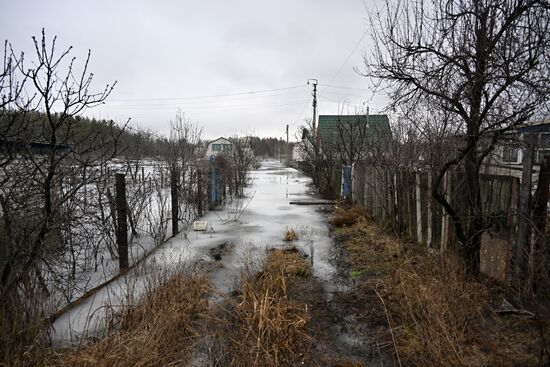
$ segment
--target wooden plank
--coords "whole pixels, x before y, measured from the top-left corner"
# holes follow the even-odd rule
[[[418,244],[423,242],[422,231],[422,214],[421,197],[420,172],[415,172],[415,190],[416,198],[415,196],[416,206],[416,220],[417,240]]]
[[[545,259],[544,258],[545,254],[544,247],[546,243],[545,232],[547,213],[547,204],[549,199],[550,171],[550,157],[546,156],[539,174],[533,213],[533,224],[534,228],[530,251],[529,262],[529,289],[535,293],[537,292],[537,287],[540,282],[543,275]]]
[[[527,273],[527,249],[528,235],[530,228],[530,212],[529,208],[531,195],[532,172],[534,157],[535,135],[525,135],[524,140],[525,146],[523,157],[523,165],[522,180],[520,190],[520,198],[518,212],[519,216],[518,221],[518,228],[516,240],[514,244],[513,254],[514,258],[514,278],[518,285],[521,285]]]
[[[433,212],[432,208],[433,200],[431,192],[432,192],[432,173],[428,171],[428,182],[427,205],[427,242],[426,240],[427,247],[431,247],[432,241],[432,234],[433,216]]]
[[[312,200],[314,201],[290,201],[289,204],[292,205],[335,205],[336,203],[336,201],[330,201],[316,200],[318,201]]]

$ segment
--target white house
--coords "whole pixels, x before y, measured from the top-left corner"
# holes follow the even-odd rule
[[[229,140],[225,138],[221,137],[217,139],[210,142],[207,147],[205,155],[205,159],[209,159],[223,153],[230,153],[233,149],[233,143]]]

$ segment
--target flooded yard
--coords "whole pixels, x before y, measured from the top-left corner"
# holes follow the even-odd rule
[[[322,213],[317,205],[290,205],[290,201],[315,199],[310,187],[310,178],[276,160],[265,160],[258,169],[251,172],[250,181],[238,210],[228,208],[218,211],[210,211],[201,219],[208,222],[209,232],[190,232],[188,238],[179,235],[169,240],[140,264],[73,307],[56,319],[53,326],[52,338],[56,346],[72,345],[80,340],[82,336],[94,336],[104,327],[105,311],[140,296],[148,276],[182,264],[207,271],[212,282],[219,292],[227,293],[231,291],[243,266],[259,263],[268,249],[289,246],[288,242],[283,241],[286,231],[293,229],[299,237],[291,244],[307,255],[312,264],[313,274],[323,285],[329,298],[332,291],[340,288],[340,282],[334,280],[335,269],[331,262],[331,250],[333,243],[330,237],[327,215]]]

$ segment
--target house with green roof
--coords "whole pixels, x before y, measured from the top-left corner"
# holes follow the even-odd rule
[[[391,139],[391,131],[387,115],[369,115],[320,115],[318,121],[318,132],[321,141],[321,145],[327,148],[332,148],[339,144],[353,144],[364,146],[368,146],[368,144],[375,144],[387,142]],[[361,140],[359,144],[357,140]]]

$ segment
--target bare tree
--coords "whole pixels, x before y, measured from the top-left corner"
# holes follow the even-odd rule
[[[483,216],[480,194],[480,165],[506,131],[531,119],[534,115],[547,112],[549,89],[549,40],[550,8],[546,0],[506,0],[497,2],[481,0],[447,0],[427,5],[424,1],[387,1],[384,13],[378,13],[372,18],[375,49],[372,55],[365,58],[366,74],[377,84],[381,82],[389,89],[393,108],[407,117],[407,112],[419,108],[436,117],[428,120],[436,122],[431,126],[424,125],[419,121],[410,121],[425,134],[436,134],[447,139],[452,135],[455,143],[452,151],[440,157],[436,169],[432,195],[440,203],[451,218],[459,244],[458,252],[465,261],[467,273],[474,276],[479,272],[480,236],[489,224]],[[465,171],[465,197],[461,208],[451,205],[442,191],[443,176],[457,165]]]
[[[2,318],[14,322],[32,323],[42,316],[44,308],[41,300],[55,288],[60,287],[70,277],[73,282],[77,276],[77,268],[87,263],[80,263],[77,257],[87,256],[95,242],[90,240],[88,227],[89,199],[93,184],[101,180],[107,164],[116,153],[117,141],[122,129],[111,130],[111,136],[105,136],[82,128],[82,122],[78,115],[86,109],[103,103],[112,91],[113,86],[107,86],[98,93],[91,92],[93,76],[88,70],[90,52],[80,72],[76,71],[75,58],[70,59],[71,48],[58,52],[56,38],[48,41],[43,30],[40,38],[33,38],[35,50],[35,61],[28,69],[22,59],[16,64],[19,77],[27,81],[24,88],[19,93],[33,97],[35,111],[28,111],[29,104],[12,104],[10,112],[18,117],[9,124],[10,139],[13,149],[13,158],[2,167],[0,192],[2,243],[5,255],[0,263],[0,296],[2,300]],[[6,139],[5,129],[1,138]]]
[[[231,138],[232,148],[228,154],[232,172],[232,178],[234,191],[232,193],[238,198],[244,197],[244,189],[248,183],[247,181],[250,171],[254,167],[255,157],[250,145],[250,139],[246,136],[241,136],[235,135]]]
[[[6,40],[4,46],[2,64],[0,71],[0,142],[2,155],[0,159],[0,165],[8,164],[14,157],[14,150],[11,141],[21,133],[21,124],[16,123],[25,118],[24,113],[32,109],[34,98],[25,94],[25,84],[27,80],[26,76],[18,73],[19,69],[23,62],[23,53],[16,55]]]
[[[191,228],[191,222],[195,220],[199,214],[199,204],[197,201],[201,199],[196,197],[197,185],[200,178],[198,173],[197,154],[197,148],[200,142],[202,130],[196,123],[193,123],[187,119],[183,111],[178,110],[174,120],[169,123],[171,127],[168,142],[168,147],[167,158],[170,169],[170,174],[175,175],[176,190],[175,194],[177,199],[177,211],[172,211],[172,215],[176,215],[178,221],[184,223],[183,232],[186,238]]]
[[[339,162],[336,144],[325,144],[321,147],[321,140],[316,131],[311,120],[306,122],[300,129],[301,136],[296,137],[301,140],[301,146],[304,156],[303,169],[312,177],[314,185],[319,188],[321,195],[329,197],[335,196],[337,187],[333,187],[333,176]]]

